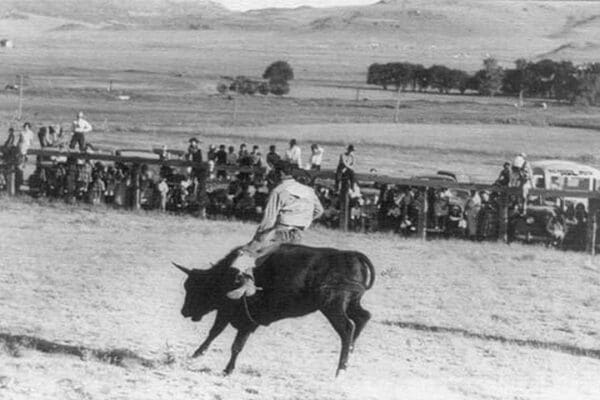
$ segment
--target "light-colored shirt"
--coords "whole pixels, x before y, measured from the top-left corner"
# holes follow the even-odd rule
[[[285,156],[285,160],[293,164],[298,165],[298,167],[301,167],[301,151],[300,146],[296,145],[286,151]]]
[[[313,189],[310,187],[299,183],[291,178],[283,180],[281,184],[274,189],[269,196],[262,221],[257,230],[258,233],[262,233],[274,227],[278,224],[301,227],[305,229],[309,227],[313,220],[321,216],[323,212],[323,208]]]
[[[82,133],[88,133],[92,131],[92,127],[91,126],[87,121],[82,118],[76,119],[78,120],[73,121],[73,132]]]
[[[18,142],[18,148],[21,155],[26,155],[28,150],[31,146],[33,142],[34,138],[34,136],[33,132],[29,129],[24,129],[20,134]]]
[[[319,147],[314,151],[312,152],[310,160],[310,167],[315,166],[319,166],[321,165],[324,152],[324,148]]]

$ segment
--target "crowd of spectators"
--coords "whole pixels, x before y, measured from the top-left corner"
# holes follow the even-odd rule
[[[282,160],[297,167],[297,179],[314,187],[325,209],[321,223],[331,227],[339,226],[341,218],[341,192],[347,192],[349,205],[349,228],[358,231],[391,231],[407,236],[417,233],[425,195],[429,204],[426,229],[431,233],[446,236],[460,236],[475,240],[495,239],[498,235],[499,196],[497,192],[440,188],[431,188],[424,192],[419,188],[399,185],[377,185],[362,189],[355,178],[356,158],[354,145],[349,145],[339,156],[333,185],[317,180],[310,171],[320,171],[325,148],[316,143],[311,144],[307,165],[303,163],[302,150],[296,139],[289,140],[289,147],[280,153],[275,145],[270,145],[265,156],[258,145],[209,145],[204,155],[199,138],[191,138],[183,157],[195,163],[206,163],[209,168],[199,167],[177,168],[163,166],[158,170],[148,165],[93,162],[77,156],[79,152],[94,152],[94,148],[84,136],[92,130],[91,126],[80,112],[72,125],[72,135],[68,139],[60,126],[44,126],[38,129],[40,148],[72,149],[68,157],[38,157],[35,169],[27,181],[30,193],[36,196],[64,199],[68,202],[87,202],[93,205],[103,204],[126,207],[138,204],[145,209],[157,209],[162,211],[189,212],[216,217],[259,220],[271,189],[276,183],[270,175],[274,165]],[[511,163],[505,162],[494,186],[519,188],[520,196],[509,196],[509,221],[518,221],[509,227],[509,235],[528,212],[527,194],[532,185],[532,171],[525,154],[519,154]],[[17,189],[25,183],[23,174],[27,153],[34,143],[34,134],[30,123],[24,123],[19,133],[10,128],[2,150],[3,158],[17,164]],[[584,232],[587,219],[584,207],[573,206],[546,219],[546,230],[557,230],[560,224],[563,231]],[[4,173],[0,175],[0,189],[6,184]]]

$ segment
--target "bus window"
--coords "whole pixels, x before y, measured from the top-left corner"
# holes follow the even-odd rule
[[[551,176],[550,179],[550,186],[548,189],[554,190],[558,190],[562,189],[562,187],[561,180],[559,176]]]
[[[568,177],[566,180],[566,188],[570,189],[583,190],[590,190],[590,179],[588,178]]]
[[[535,182],[534,184],[535,188],[542,189],[544,189],[545,188],[544,179],[543,177],[535,177]]]

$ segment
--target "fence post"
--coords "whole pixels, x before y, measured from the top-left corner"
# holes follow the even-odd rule
[[[10,163],[9,165],[8,163],[7,185],[8,195],[11,196],[15,196],[16,194],[16,166],[14,163]]]
[[[596,235],[598,224],[598,212],[600,208],[600,199],[589,199],[589,203],[588,218],[586,241],[587,246],[587,251],[590,255],[594,256],[596,251]]]
[[[505,243],[508,243],[508,193],[504,192],[501,192],[498,197],[498,230],[499,240],[501,240]]]
[[[422,240],[426,240],[427,236],[427,218],[429,206],[428,201],[428,188],[425,186],[421,192],[422,197],[423,196],[421,209],[419,211],[418,220],[417,233],[418,237]]]
[[[133,166],[133,177],[132,175],[134,193],[133,200],[133,206],[135,210],[139,210],[141,207],[141,201],[140,178],[140,166],[136,164],[136,165]]]
[[[344,178],[341,183],[340,200],[340,227],[344,232],[348,232],[349,219],[350,215],[349,208],[349,187],[350,181]]]

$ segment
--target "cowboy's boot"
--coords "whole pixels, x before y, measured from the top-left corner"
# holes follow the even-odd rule
[[[241,286],[227,293],[227,297],[233,300],[238,300],[244,296],[249,297],[255,294],[257,289],[255,285],[253,273],[253,268],[249,268],[245,271],[239,273],[237,277],[237,281],[241,282]]]

